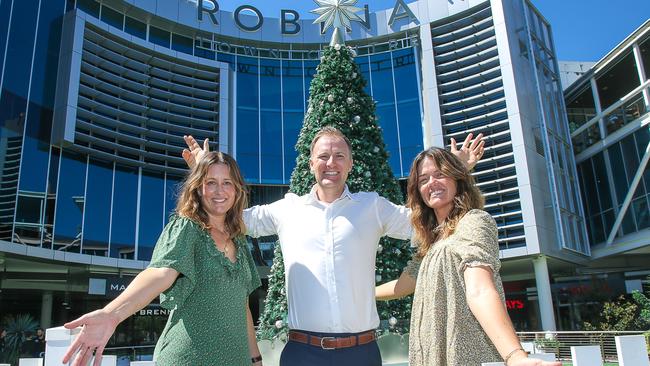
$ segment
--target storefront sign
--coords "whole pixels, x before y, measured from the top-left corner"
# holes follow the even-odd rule
[[[525,305],[524,301],[520,300],[512,300],[506,299],[506,305],[508,310],[519,310],[524,309]]]
[[[136,315],[141,316],[169,316],[170,310],[158,308],[146,308],[139,310],[136,314]]]
[[[106,291],[105,293],[107,297],[112,298],[119,296],[129,285],[133,278],[131,277],[113,277],[106,279]]]
[[[260,10],[251,5],[246,4],[237,7],[233,13],[234,22],[241,30],[249,32],[258,32],[264,23],[264,17]],[[300,15],[296,10],[288,9],[280,9],[280,16],[281,28],[280,30],[282,35],[293,35],[298,34],[301,30],[300,21]],[[203,21],[205,15],[213,24],[218,26],[219,22],[216,14],[220,10],[217,0],[197,0],[197,16],[199,21]],[[408,21],[418,22],[416,17],[403,0],[396,0],[387,25],[392,26],[395,21],[399,19],[408,19]],[[370,30],[370,17],[368,5],[364,5],[364,20],[359,22],[365,29]],[[242,22],[242,13],[251,15],[256,19],[251,22]],[[323,29],[321,25],[321,34]]]

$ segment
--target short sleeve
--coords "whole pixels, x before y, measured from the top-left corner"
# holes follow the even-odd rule
[[[198,231],[196,225],[190,219],[182,217],[173,217],[164,229],[155,246],[149,268],[171,268],[179,272],[179,276],[171,287],[165,291],[160,296],[160,303],[162,307],[171,310],[178,306],[181,306],[185,300],[192,292],[196,283],[196,269],[194,259],[194,247],[198,238]]]
[[[247,265],[247,269],[251,273],[250,280],[245,285],[247,289],[247,293],[250,294],[254,291],[261,286],[261,281],[255,264],[251,254],[248,249],[247,242],[244,236],[240,236],[234,240],[238,241],[238,247],[243,249],[245,256]]]
[[[412,258],[408,261],[406,266],[403,270],[403,274],[404,273],[417,280],[419,269],[422,262],[422,258],[417,257],[415,253]]]
[[[455,249],[460,256],[461,261],[458,269],[461,276],[467,267],[480,266],[487,266],[491,268],[494,273],[499,273],[500,267],[498,237],[496,224],[493,218],[487,212],[480,210],[473,210],[465,214],[465,215],[459,222],[455,234],[455,239],[459,242],[455,245]]]

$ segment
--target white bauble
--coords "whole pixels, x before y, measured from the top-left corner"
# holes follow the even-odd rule
[[[348,97],[346,100],[348,104],[352,104],[354,101],[355,100],[351,97]]]
[[[397,323],[398,322],[396,318],[394,317],[390,317],[388,320],[389,325],[392,327],[394,327]]]
[[[334,96],[330,94],[330,95],[327,96],[327,100],[330,102],[333,102],[334,100]]]
[[[284,324],[285,323],[281,320],[277,320],[275,323],[275,327],[278,329],[279,329],[283,328]]]
[[[354,121],[358,123],[359,121],[360,123],[361,117],[357,115],[357,116],[354,117]]]

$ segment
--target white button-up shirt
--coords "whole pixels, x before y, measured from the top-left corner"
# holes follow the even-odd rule
[[[408,239],[412,236],[409,220],[410,209],[396,205],[375,193],[362,192],[351,194],[347,187],[341,197],[328,205],[318,201],[314,187],[310,194],[302,196],[289,193],[282,199],[268,205],[256,206],[244,211],[244,219],[249,235],[255,237],[278,234],[284,258],[286,288],[288,307],[288,326],[292,329],[333,333],[360,332],[377,328],[379,324],[375,301],[375,267],[376,251],[380,238],[385,235],[399,239]]]

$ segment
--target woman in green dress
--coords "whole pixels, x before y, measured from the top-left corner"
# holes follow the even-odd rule
[[[174,216],[165,228],[156,245],[149,266],[136,277],[122,294],[103,308],[89,313],[64,325],[70,329],[81,326],[82,330],[64,355],[63,364],[74,358],[73,366],[87,365],[94,352],[96,358],[93,366],[99,366],[104,348],[118,324],[148,304],[160,294],[160,305],[172,311],[155,348],[154,360],[158,366],[197,366],[220,365],[235,366],[262,365],[248,302],[248,295],[261,284],[244,236],[245,230],[242,214],[247,202],[243,179],[234,158],[218,151],[207,154],[191,171],[184,181]]]
[[[499,274],[500,265],[496,223],[483,209],[484,200],[471,175],[459,159],[443,149],[429,148],[418,155],[413,162],[407,184],[407,205],[412,211],[411,221],[415,234],[415,241],[419,244],[417,253],[399,279],[377,287],[376,292],[377,299],[384,300],[405,296],[414,292],[409,342],[409,366],[445,365],[450,366],[480,366],[482,362],[504,361],[507,366],[560,366],[560,362],[545,362],[527,357],[513,328],[506,309],[502,284]]]

